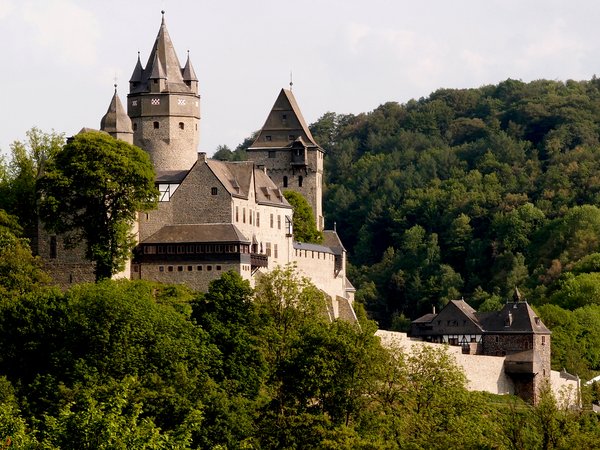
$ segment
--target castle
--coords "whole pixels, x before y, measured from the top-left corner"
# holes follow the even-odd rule
[[[517,288],[512,302],[507,302],[500,311],[486,312],[477,312],[463,300],[450,301],[438,314],[433,313],[427,314],[413,321],[408,336],[422,339],[428,342],[448,344],[452,346],[461,346],[463,354],[494,356],[504,357],[504,372],[512,382],[515,394],[533,403],[537,403],[540,390],[544,383],[550,381],[551,369],[550,332],[526,301],[522,300]]]
[[[126,111],[115,90],[107,112],[101,121],[101,131],[138,146],[148,152],[155,169],[157,186],[160,194],[158,208],[147,213],[140,213],[134,229],[138,242],[132,259],[120,277],[184,284],[196,290],[206,291],[211,281],[218,278],[226,271],[233,270],[252,283],[257,275],[288,264],[294,264],[301,275],[306,276],[329,297],[328,312],[331,319],[338,318],[356,321],[352,305],[354,289],[346,277],[346,252],[336,232],[324,229],[322,207],[323,150],[314,140],[291,90],[282,89],[254,143],[247,151],[248,162],[226,162],[213,160],[198,152],[200,115],[200,99],[197,77],[188,54],[185,65],[181,66],[166,26],[163,12],[162,23],[144,68],[139,55],[129,83]],[[60,236],[42,235],[38,240],[38,250],[55,281],[61,286],[93,280],[93,264],[84,259],[82,249],[63,250]],[[294,242],[292,225],[293,209],[282,194],[283,190],[294,190],[304,195],[312,207],[318,229],[323,231],[324,239],[322,245]]]

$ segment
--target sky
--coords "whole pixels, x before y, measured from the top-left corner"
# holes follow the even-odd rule
[[[123,103],[128,91],[128,82],[140,51],[144,66],[158,32],[163,8],[168,30],[182,65],[188,50],[199,81],[201,99],[200,150],[212,154],[219,144],[234,148],[254,131],[261,128],[281,88],[288,87],[292,75],[294,93],[307,123],[312,123],[328,111],[344,114],[367,112],[388,101],[405,102],[427,96],[438,88],[469,88],[492,84],[511,78],[527,82],[535,79],[584,80],[600,72],[600,1],[584,0],[296,0],[0,0],[0,85],[3,89],[0,101],[0,152],[8,153],[11,142],[25,139],[25,132],[33,127],[73,135],[83,127],[98,128],[114,91],[115,78]]]

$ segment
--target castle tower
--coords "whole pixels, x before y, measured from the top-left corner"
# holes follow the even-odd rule
[[[315,141],[304,119],[291,90],[282,89],[277,99],[255,141],[248,149],[247,154],[248,158],[265,167],[269,176],[281,190],[293,190],[302,194],[312,207],[318,229],[323,231],[324,225],[322,209],[323,150]]]
[[[100,129],[108,133],[115,138],[133,144],[133,134],[132,123],[123,106],[117,94],[117,86],[115,83],[115,91],[106,114],[102,117],[101,122]]]
[[[187,170],[197,161],[198,131],[200,112],[197,78],[188,55],[185,67],[181,67],[165,24],[164,10],[160,28],[145,68],[141,64],[139,53],[137,62],[130,80],[130,92],[128,96],[128,114],[131,119],[133,128],[133,143],[149,153],[157,172]]]

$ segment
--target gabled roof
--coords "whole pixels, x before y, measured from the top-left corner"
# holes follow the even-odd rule
[[[195,224],[173,225],[164,226],[158,231],[143,241],[141,244],[166,244],[189,243],[213,243],[215,242],[228,243],[240,242],[245,243],[250,243],[249,239],[245,237],[235,225],[222,223],[224,224]]]
[[[162,183],[166,184],[168,183],[179,184],[185,179],[189,172],[188,170],[169,170],[167,171],[157,171],[155,181],[157,183]]]
[[[268,204],[291,208],[289,204],[279,189],[263,170],[256,167],[253,161],[232,162],[228,161],[220,161],[213,159],[207,159],[206,163],[209,168],[218,179],[231,196],[248,199],[252,189],[257,203]]]
[[[301,139],[298,141],[308,147],[320,148],[314,139],[302,114],[294,96],[290,90],[282,89],[271,110],[262,128],[259,132],[254,143],[250,146],[249,151],[265,148],[290,148],[294,140]],[[290,143],[290,136],[294,137]],[[269,135],[269,139],[265,138]]]
[[[483,327],[486,332],[521,333],[550,334],[550,330],[543,324],[541,320],[525,300],[524,301],[509,302],[499,311],[483,314],[477,314]]]
[[[280,190],[263,170],[255,167],[254,173],[255,179],[255,196],[257,203],[264,204],[269,204],[292,209],[291,205],[287,201]]]
[[[115,91],[106,114],[102,117],[101,122],[100,129],[109,133],[133,133],[131,121],[124,108],[117,94],[117,88],[115,84]]]
[[[235,162],[226,162],[213,159],[209,159],[205,162],[211,170],[231,195],[246,198],[248,198],[252,181],[252,174],[254,166],[253,162],[249,161]]]
[[[323,245],[327,246],[332,250],[334,254],[339,255],[346,251],[343,245],[339,236],[335,230],[323,230]]]

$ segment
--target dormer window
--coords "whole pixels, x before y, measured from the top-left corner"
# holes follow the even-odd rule
[[[272,141],[272,137],[270,135],[266,135],[265,138],[266,141]]]

